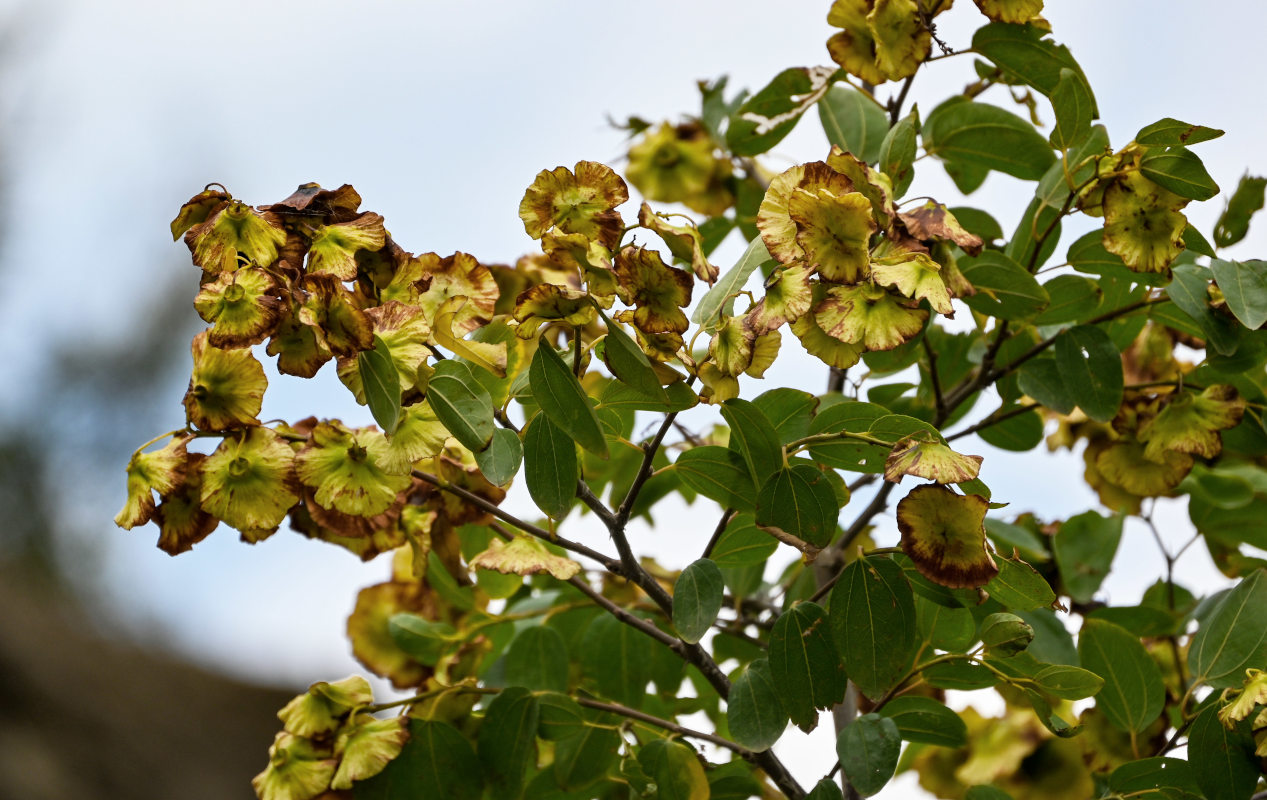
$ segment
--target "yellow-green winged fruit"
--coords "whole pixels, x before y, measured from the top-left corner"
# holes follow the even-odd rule
[[[222,431],[256,424],[267,382],[262,366],[249,349],[224,350],[209,344],[209,332],[205,331],[195,336],[191,347],[194,364],[189,387],[183,400],[189,422],[202,431]]]
[[[1219,432],[1239,425],[1247,404],[1232,385],[1215,384],[1198,393],[1184,392],[1173,398],[1153,417],[1141,423],[1137,431],[1137,438],[1146,444],[1144,451],[1145,457],[1155,461],[1164,461],[1166,450],[1213,459],[1221,453],[1222,443]]]
[[[1117,178],[1104,191],[1102,207],[1105,220],[1102,243],[1106,249],[1119,256],[1128,267],[1136,272],[1170,274],[1169,265],[1185,248],[1182,236],[1187,224],[1186,217],[1180,212],[1190,201],[1157,185],[1138,172],[1131,171]]]
[[[979,456],[962,455],[952,450],[949,446],[930,436],[928,440],[922,440],[918,437],[909,437],[898,442],[885,461],[885,479],[895,483],[900,482],[903,476],[911,475],[934,481],[940,484],[963,483],[977,478],[983,458]]]
[[[285,244],[286,234],[276,217],[270,214],[262,214],[237,199],[226,203],[202,222],[192,226],[185,234],[185,241],[191,251],[194,264],[211,274],[236,270],[242,265],[268,266],[277,260],[279,249]]]
[[[340,730],[335,747],[335,754],[339,759],[339,765],[330,785],[333,790],[347,790],[352,788],[353,782],[366,779],[378,774],[394,759],[399,755],[409,738],[408,722],[410,717],[401,716],[385,719],[378,719],[368,714],[361,714],[351,723]]]
[[[874,284],[867,283],[854,286],[831,286],[826,289],[824,298],[813,308],[814,322],[828,335],[848,344],[863,345],[866,350],[890,350],[909,340],[921,332],[928,317],[928,311],[908,307],[905,300]]]
[[[541,573],[549,574],[560,580],[567,580],[575,576],[581,569],[578,563],[552,553],[537,539],[525,536],[517,536],[509,543],[495,538],[490,541],[488,548],[470,560],[469,567],[492,570],[505,574],[515,574],[525,576]]]
[[[322,738],[333,734],[355,709],[369,705],[373,702],[373,692],[367,680],[360,676],[351,676],[340,681],[313,683],[304,694],[296,696],[277,713],[285,731],[295,735],[310,738]]]
[[[282,316],[282,304],[275,279],[262,269],[254,267],[221,274],[214,280],[203,284],[194,302],[195,308],[204,320],[213,325],[208,335],[210,344],[218,348],[231,349],[258,344],[273,333]]]
[[[385,436],[378,430],[367,428],[349,429],[336,421],[321,422],[314,428],[309,443],[295,458],[297,475],[301,482],[315,491],[314,498],[319,505],[349,515],[369,517],[385,512],[397,502],[398,495],[410,486],[411,478],[406,474],[392,474],[385,468],[389,447]]]
[[[320,745],[311,740],[282,731],[278,733],[269,751],[269,763],[265,770],[251,780],[259,800],[309,800],[323,793],[328,789],[336,771],[337,761],[332,755],[329,747]]]
[[[683,334],[690,324],[683,310],[691,301],[693,282],[690,274],[665,264],[658,252],[641,247],[622,248],[615,260],[612,270],[617,282],[617,293],[622,302],[635,307],[631,323],[644,334]]]
[[[548,230],[557,229],[564,233],[578,233],[611,249],[618,245],[624,224],[615,208],[629,199],[626,183],[609,167],[598,162],[579,161],[572,171],[562,166],[540,172],[525,193],[519,208],[519,215],[529,236],[539,240]]]
[[[626,176],[648,201],[679,202],[708,217],[719,215],[733,204],[735,198],[725,184],[731,173],[730,161],[715,156],[715,144],[700,124],[693,121],[675,126],[665,123],[647,131],[629,148]]]
[[[910,557],[921,574],[939,584],[953,588],[974,588],[986,585],[998,572],[998,568],[987,548],[983,519],[989,506],[987,499],[978,495],[960,495],[940,485],[924,485],[913,490],[897,505],[897,520],[901,536],[901,549]]]
[[[154,492],[164,495],[175,491],[183,479],[187,461],[186,449],[189,437],[175,438],[162,448],[155,451],[134,453],[127,466],[127,498],[124,506],[114,518],[115,524],[127,530],[148,522],[153,518],[156,508]]]
[[[275,529],[285,517],[288,510],[298,502],[299,497],[293,490],[293,473],[294,451],[284,439],[271,429],[256,426],[226,437],[202,465],[201,504],[204,510],[242,532]]]

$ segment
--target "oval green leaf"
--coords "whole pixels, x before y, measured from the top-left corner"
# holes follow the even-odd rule
[[[493,405],[487,390],[475,378],[467,364],[453,359],[446,359],[439,362],[427,386],[427,397],[437,418],[462,445],[471,451],[480,451],[489,445],[495,429]]]
[[[727,717],[732,739],[739,744],[757,752],[769,749],[780,737],[788,724],[788,716],[782,705],[780,694],[772,678],[768,661],[762,657],[750,663],[745,671],[732,685],[727,704]]]
[[[856,791],[865,798],[877,793],[887,784],[895,772],[901,748],[901,735],[895,720],[870,712],[859,717],[841,731],[837,739],[836,749],[843,771]]]
[[[917,110],[913,110],[888,131],[881,144],[878,156],[878,169],[889,177],[893,186],[894,197],[899,198],[903,196],[913,180],[914,168],[920,124]]]
[[[548,626],[540,625],[526,628],[515,637],[506,653],[505,678],[506,685],[525,687],[529,689],[565,693],[568,687],[568,652],[567,643],[559,632]]]
[[[574,502],[580,475],[575,443],[544,414],[540,414],[531,420],[524,431],[525,480],[532,499],[543,512],[555,519],[561,519],[566,516]]]
[[[778,541],[768,534],[756,527],[754,515],[750,514],[737,514],[730,521],[709,556],[719,567],[726,568],[744,567],[764,563],[777,549]]]
[[[699,642],[715,621],[723,603],[724,583],[721,571],[716,563],[708,559],[699,559],[686,567],[675,582],[673,596],[672,615],[674,627],[683,641],[694,644]]]
[[[1044,288],[1018,263],[999,251],[987,250],[977,257],[961,259],[958,263],[963,276],[975,287],[978,293],[962,299],[972,310],[1002,319],[1017,320],[1036,315],[1049,305],[1050,299]]]
[[[777,619],[771,632],[768,652],[771,675],[782,691],[782,702],[793,723],[808,732],[818,720],[817,709],[829,709],[843,700],[847,682],[843,664],[830,632],[826,610],[811,602],[803,602],[795,605]]]
[[[823,128],[829,142],[866,163],[875,163],[879,157],[881,144],[889,129],[888,118],[884,109],[875,101],[851,87],[838,85],[831,88],[818,103],[818,109]]]
[[[389,436],[394,433],[399,423],[401,414],[401,391],[398,373],[387,344],[380,336],[374,335],[374,348],[357,353],[359,372],[367,403],[373,417],[383,431]]]
[[[861,557],[848,564],[831,594],[829,613],[832,637],[840,651],[847,675],[869,699],[878,700],[902,676],[912,660],[917,642],[917,630],[912,590],[900,567],[890,559]]]
[[[772,260],[767,248],[762,238],[758,236],[752,239],[744,253],[736,264],[724,273],[700,301],[691,317],[691,321],[702,326],[707,330],[716,330],[720,325],[721,316],[731,316],[735,295],[743,289],[749,278],[758,267]]]
[[[483,796],[485,773],[469,741],[455,728],[446,722],[412,719],[410,723],[410,738],[398,756],[387,764],[383,771],[368,779],[353,783],[353,793],[356,800],[422,800],[435,797],[451,798],[455,800],[478,800]]]
[[[694,750],[678,741],[666,739],[657,739],[647,743],[638,750],[637,761],[656,786],[656,797],[665,800],[708,800],[710,793],[707,777]]]
[[[529,383],[536,402],[555,425],[584,448],[602,458],[608,457],[608,448],[599,423],[586,393],[571,370],[555,350],[547,342],[540,342],[532,360],[529,371]]]
[[[893,720],[903,740],[950,747],[961,747],[967,743],[967,732],[965,723],[957,714],[942,703],[928,697],[907,696],[895,698],[885,705],[879,713],[883,716]]]
[[[514,800],[522,794],[528,767],[536,761],[536,738],[539,719],[539,711],[536,697],[527,688],[511,687],[500,692],[489,705],[478,738],[478,755],[488,773],[489,795],[494,800]]]
[[[1055,159],[1050,145],[1028,121],[997,106],[956,98],[939,105],[929,116],[923,127],[922,134],[926,152],[941,159],[990,170],[995,170],[1026,180],[1039,180]]]
[[[814,465],[796,464],[789,468],[780,469],[770,476],[758,493],[756,511],[756,524],[763,528],[776,528],[797,537],[810,544],[821,547],[828,544],[836,532],[839,507],[837,497],[826,475]]]
[[[1054,346],[1056,363],[1060,376],[1075,403],[1092,419],[1099,422],[1109,422],[1115,417],[1122,402],[1124,382],[1121,355],[1108,336],[1102,329],[1093,326],[1081,325],[1065,331],[1056,338]]]
[[[513,478],[518,471],[523,459],[523,445],[515,431],[499,427],[494,433],[488,447],[481,451],[475,451],[474,458],[481,471],[488,480],[497,486],[506,486]]]
[[[687,487],[725,507],[741,510],[751,510],[755,508],[755,487],[741,455],[733,450],[715,445],[703,445],[691,449],[680,455],[674,465],[674,470]]]
[[[1219,187],[1206,170],[1200,158],[1184,147],[1170,147],[1160,151],[1150,151],[1144,155],[1140,163],[1140,172],[1151,181],[1181,197],[1202,201],[1218,195]]]
[[[1102,677],[1106,685],[1096,695],[1096,707],[1104,712],[1111,724],[1127,732],[1141,732],[1159,717],[1164,706],[1166,693],[1159,667],[1135,635],[1115,624],[1097,619],[1086,619],[1079,636],[1078,651],[1082,667]]]
[[[726,401],[721,408],[721,413],[730,428],[729,448],[741,454],[755,485],[759,487],[779,468],[783,461],[783,452],[779,436],[772,424],[752,402],[737,398]]]
[[[1246,668],[1267,662],[1267,573],[1260,568],[1244,579],[1222,599],[1212,613],[1201,625],[1190,646],[1188,654],[1188,665],[1194,681],[1203,681],[1216,688],[1240,687]]]

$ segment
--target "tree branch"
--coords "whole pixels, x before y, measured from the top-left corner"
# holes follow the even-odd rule
[[[615,714],[639,721],[685,736],[706,741],[734,752],[747,760],[752,761],[755,755],[752,751],[732,741],[719,736],[690,729],[672,722],[623,705],[580,697],[574,697],[575,701],[582,706]]]

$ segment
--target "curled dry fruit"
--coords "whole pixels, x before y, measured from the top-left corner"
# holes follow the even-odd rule
[[[913,490],[897,505],[897,520],[901,536],[901,549],[910,557],[921,574],[939,584],[953,588],[973,588],[985,585],[998,573],[998,568],[987,548],[984,520],[989,504],[986,498],[976,495],[960,495],[940,485],[924,485]]]

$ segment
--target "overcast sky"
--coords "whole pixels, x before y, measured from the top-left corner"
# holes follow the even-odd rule
[[[253,205],[280,200],[302,182],[352,183],[404,247],[415,252],[467,250],[487,262],[506,262],[533,248],[515,212],[524,189],[539,170],[590,158],[621,167],[622,137],[606,117],[674,118],[699,107],[695,81],[730,73],[732,87],[759,88],[784,67],[826,64],[826,2],[464,2],[221,0],[211,3],[67,0],[27,3],[3,2],[22,35],[4,60],[8,224],[2,253],[9,281],[0,294],[0,328],[9,347],[0,363],[1,385],[20,388],[38,378],[45,343],[121,337],[173,272],[182,270],[191,300],[199,276],[182,244],[172,244],[167,224],[183,201],[213,180]],[[349,657],[342,628],[357,588],[386,578],[386,563],[363,565],[343,551],[284,532],[253,549],[223,530],[175,560],[154,548],[154,530],[118,531],[109,521],[124,497],[123,455],[98,504],[73,510],[104,536],[108,558],[104,581],[129,588],[112,601],[139,632],[242,676],[304,684],[361,670]],[[1069,45],[1091,80],[1115,148],[1128,142],[1139,128],[1164,116],[1226,129],[1228,135],[1197,148],[1215,179],[1228,191],[1244,171],[1267,175],[1261,33],[1267,12],[1262,2],[1191,3],[1083,0],[1050,4],[1055,38]],[[963,448],[987,456],[981,477],[1014,509],[1061,517],[1095,502],[1080,480],[1080,458],[1041,459],[998,453],[983,445]],[[354,424],[370,420],[326,369],[314,384],[289,378],[270,387],[263,417],[342,416]],[[711,526],[716,512],[698,508],[663,517],[666,530],[637,532],[635,546],[657,551],[670,566],[683,566],[699,551],[691,530]],[[1143,530],[1129,529],[1109,592],[1116,601],[1134,601],[1162,564]],[[971,55],[940,61],[917,78],[911,96],[925,112],[973,77]],[[1033,189],[994,173],[969,202],[992,211],[1010,230]],[[827,145],[813,113],[766,161],[773,168],[821,158]],[[953,48],[966,48],[981,18],[968,0],[939,20],[940,36]],[[783,381],[821,392],[824,369],[794,358],[771,372],[770,386]],[[959,202],[938,166],[924,162],[912,192]],[[1215,576],[1202,552],[1182,561],[1189,581],[1209,585]],[[1208,236],[1222,201],[1191,205],[1188,215]],[[173,388],[155,434],[182,424],[179,388]],[[1267,227],[1262,224],[1232,256],[1263,255]],[[14,388],[0,392],[0,417],[28,400]],[[1177,504],[1166,533],[1181,540],[1187,519]],[[716,256],[726,266],[743,250],[734,238]],[[606,546],[605,536],[581,523],[590,544]],[[830,741],[818,736],[815,747],[830,753]]]

